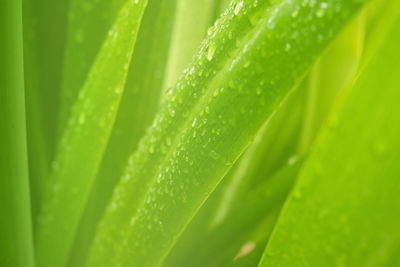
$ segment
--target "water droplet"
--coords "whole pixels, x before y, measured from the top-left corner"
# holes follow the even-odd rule
[[[160,172],[159,174],[156,181],[158,184],[161,183],[162,179],[162,175]]]
[[[234,10],[234,14],[237,15],[238,15],[243,6],[243,1],[242,1],[240,2],[236,5],[236,6]]]
[[[291,156],[288,161],[288,165],[293,165],[298,161],[298,157],[295,155],[293,156]]]
[[[285,50],[285,51],[289,51],[291,48],[291,44],[290,43],[286,43]]]
[[[122,93],[123,92],[123,88],[121,87],[116,87],[115,89],[115,93],[118,95]]]
[[[166,143],[169,147],[171,145],[171,141],[170,137],[167,137],[166,139]]]
[[[207,55],[207,59],[210,61],[211,61],[214,55],[216,49],[214,43],[211,43],[208,49]]]
[[[191,123],[192,127],[195,127],[197,122],[197,118],[194,118],[192,124]]]
[[[219,158],[219,154],[214,150],[211,150],[209,154],[209,156],[215,160]]]
[[[82,125],[83,123],[84,125],[85,119],[85,114],[83,113],[82,112],[79,116],[78,121],[78,123]]]
[[[316,16],[319,18],[321,18],[325,15],[326,11],[327,7],[328,9],[328,4],[326,2],[322,2],[319,7],[317,11],[316,12]]]
[[[216,97],[217,97],[219,93],[219,91],[217,88],[215,91],[214,89],[213,96]]]
[[[209,36],[212,35],[214,28],[213,26],[210,26],[207,31],[207,33]]]

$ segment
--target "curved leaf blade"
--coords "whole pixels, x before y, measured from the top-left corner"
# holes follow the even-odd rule
[[[302,170],[297,184],[286,204],[259,266],[390,266],[399,261],[398,251],[400,244],[400,234],[398,226],[400,210],[399,201],[399,159],[400,110],[398,105],[400,81],[398,74],[400,70],[400,54],[398,50],[400,39],[400,15],[398,2],[393,0],[394,6],[392,12],[397,14],[397,21],[392,27],[383,44],[367,65],[351,90],[346,91],[327,125],[320,134],[312,154]]]
[[[115,187],[123,173],[131,152],[136,150],[139,141],[152,122],[156,113],[159,109],[167,57],[176,5],[175,0],[152,0],[148,5],[145,10],[135,46],[133,57],[116,119],[92,191],[84,212],[74,244],[70,259],[69,265],[74,267],[83,266],[87,257],[89,248],[94,237],[98,224]]]
[[[0,6],[0,35],[5,37],[0,43],[0,124],[2,128],[0,132],[0,217],[0,266],[33,267],[34,263],[29,186],[25,118],[24,95],[23,56],[22,11],[21,0],[15,1],[1,1]]]
[[[60,101],[58,119],[58,134],[62,137],[66,127],[74,105],[77,100],[80,90],[84,85],[93,63],[100,50],[109,30],[113,24],[126,0],[101,1],[95,0],[68,0],[69,3],[67,40],[66,40],[62,73],[61,88],[59,92],[59,97]]]
[[[38,224],[36,244],[37,256],[37,261],[40,266],[63,266],[66,262],[80,218],[87,200],[111,131],[124,87],[139,25],[147,1],[129,0],[123,7],[102,48],[93,66],[72,113],[68,126],[60,145],[57,158],[53,165],[51,180],[52,186],[47,189],[47,198],[42,208]]]
[[[170,94],[162,110],[140,144],[139,149],[133,156],[125,176],[116,189],[113,200],[104,218],[91,255],[89,266],[127,265],[131,264],[151,266],[157,266],[166,255],[184,227],[250,141],[261,126],[300,79],[326,45],[363,4],[357,1],[311,1],[305,5],[302,1],[287,1],[271,6],[265,1],[241,1],[231,7],[227,13],[218,21],[200,50],[197,60],[193,61],[174,89],[170,89]],[[323,11],[315,12],[315,5],[321,7]],[[266,82],[262,77],[271,77]],[[240,103],[239,108],[232,103]]]

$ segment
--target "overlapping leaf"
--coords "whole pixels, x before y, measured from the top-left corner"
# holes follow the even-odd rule
[[[359,1],[284,1],[271,5],[266,1],[241,1],[231,6],[227,13],[218,21],[197,55],[197,59],[190,64],[176,86],[170,90],[164,106],[132,157],[125,175],[115,192],[113,199],[104,218],[91,253],[89,266],[131,265],[142,266],[153,266],[159,264],[166,255],[184,227],[266,120],[276,110],[277,106],[300,79],[321,51],[362,5]]]
[[[0,43],[0,123],[1,127],[0,134],[0,218],[0,266],[34,267],[33,243],[29,191],[26,133],[25,120],[24,93],[23,58],[22,11],[21,1],[2,1],[0,5],[0,35],[5,37]]]
[[[396,19],[385,39],[380,41],[384,43],[368,63],[352,88],[346,90],[328,123],[319,136],[314,150],[301,172],[298,182],[286,204],[267,247],[260,266],[313,266],[317,265],[330,266],[395,266],[399,264],[398,250],[400,242],[398,192],[400,186],[398,178],[400,154],[399,155],[400,111],[398,103],[400,82],[398,74],[400,70],[400,54],[398,50],[400,31],[399,6],[397,0],[391,3],[391,17]]]
[[[80,218],[89,195],[92,184],[95,177],[113,125],[127,76],[135,42],[143,11],[147,1],[130,0],[122,8],[115,23],[109,32],[107,39],[100,51],[85,84],[81,90],[59,148],[58,154],[53,166],[50,184],[40,215],[36,239],[37,262],[39,266],[63,266],[66,262]]]

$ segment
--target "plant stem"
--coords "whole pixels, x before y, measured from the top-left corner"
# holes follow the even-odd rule
[[[1,152],[0,161],[0,217],[0,262],[0,266],[25,267],[34,266],[33,247],[31,225],[30,203],[28,177],[27,152],[25,121],[23,69],[22,30],[22,13],[21,0],[7,0],[0,3],[0,35],[4,37],[0,43],[0,124],[2,128],[0,132],[0,148]]]

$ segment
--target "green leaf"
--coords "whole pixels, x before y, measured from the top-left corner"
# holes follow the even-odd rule
[[[399,264],[400,231],[398,225],[400,210],[398,192],[400,188],[398,177],[399,173],[400,147],[399,137],[400,131],[400,110],[398,105],[400,81],[398,74],[400,70],[400,54],[398,50],[400,39],[400,17],[398,1],[393,1],[391,6],[392,14],[396,15],[397,19],[378,50],[367,64],[354,86],[343,94],[330,120],[318,137],[315,148],[301,172],[298,182],[286,204],[259,266],[395,266]]]
[[[212,265],[224,266],[235,257],[231,253],[236,253],[242,245],[246,248],[244,239],[241,244],[234,243],[238,236],[243,236],[256,226],[258,221],[250,221],[248,224],[231,231],[229,236],[225,230],[235,228],[236,221],[245,220],[240,217],[252,218],[248,212],[257,210],[256,205],[243,208],[244,203],[252,196],[252,192],[263,186],[264,180],[270,176],[288,162],[295,162],[300,156],[297,148],[302,132],[299,130],[303,127],[304,97],[308,84],[306,79],[294,93],[290,95],[267,124],[263,126],[247,150],[229,172],[200,210],[179,239],[167,259],[168,266],[182,266],[190,260],[200,266]],[[320,70],[313,79],[318,79],[313,88],[318,91],[318,97],[324,104],[313,106],[319,117],[314,124],[314,128],[318,128],[334,99],[332,95],[349,82],[349,76],[353,75],[360,57],[360,32],[364,32],[361,21],[358,17],[337,38],[317,61],[316,67]],[[240,258],[240,260],[232,262],[233,267],[253,262],[255,266],[262,254],[266,239],[260,239],[250,256],[249,260]],[[236,244],[236,251],[227,254],[222,252],[230,248]],[[308,152],[309,144],[302,147],[303,153]],[[259,206],[271,205],[271,203],[260,201]],[[228,219],[232,213],[239,217],[233,220]],[[279,179],[285,180],[284,171]],[[268,190],[276,193],[272,186]],[[288,186],[286,193],[292,188]],[[330,72],[320,72],[324,69]],[[345,51],[343,56],[340,51]],[[264,212],[264,217],[269,213]],[[257,212],[253,214],[257,217]]]
[[[177,1],[177,7],[172,39],[171,40],[171,47],[169,53],[167,71],[165,76],[164,87],[166,92],[168,87],[169,88],[175,85],[179,76],[190,61],[207,33],[207,29],[210,27],[217,17],[214,16],[214,11],[219,10],[219,0],[199,0],[197,1]]]
[[[36,94],[38,103],[33,105],[38,105],[39,110],[33,112],[38,112],[42,116],[44,127],[45,140],[47,145],[43,148],[47,150],[48,158],[51,160],[56,152],[58,139],[57,132],[57,124],[59,100],[59,91],[61,84],[62,68],[67,27],[67,22],[68,6],[69,0],[61,0],[57,1],[49,0],[23,0],[23,7],[25,11],[31,12],[31,21],[24,21],[24,33],[29,33],[35,35],[32,45],[34,45],[30,51],[36,54],[37,62],[32,62],[34,65],[27,66],[29,72],[33,72],[37,79],[38,84],[32,84],[28,75],[27,86],[28,94],[27,94],[29,102],[32,94]],[[29,54],[25,57],[34,57],[34,55]],[[28,115],[28,120],[32,115]],[[26,9],[33,9],[29,11]]]
[[[114,188],[122,174],[127,163],[129,156],[137,147],[139,140],[144,134],[146,129],[151,123],[159,107],[166,64],[175,12],[175,1],[169,0],[150,1],[145,10],[135,46],[130,70],[128,74],[127,81],[113,129],[90,197],[88,202],[78,231],[70,258],[70,265],[75,267],[83,265],[99,221],[112,194]]]
[[[34,263],[29,188],[25,118],[24,95],[23,56],[22,17],[22,8],[21,1],[1,1],[0,6],[0,35],[4,37],[0,43],[0,124],[2,128],[0,132],[0,148],[1,152],[0,161],[0,258],[0,266],[27,267],[33,267]]]
[[[47,132],[48,128],[46,117],[46,105],[44,105],[44,98],[45,92],[40,75],[42,70],[40,67],[39,55],[38,24],[37,3],[33,0],[23,0],[23,29],[24,67],[25,92],[26,112],[27,141],[28,147],[28,156],[29,174],[32,204],[32,209],[33,223],[36,223],[37,214],[42,200],[43,191],[46,184],[46,180],[50,163],[50,144]]]
[[[117,265],[156,266],[162,261],[186,225],[234,162],[291,89],[296,85],[315,59],[329,42],[363,4],[357,1],[343,1],[337,0],[308,2],[287,0],[271,6],[268,1],[241,1],[232,6],[216,23],[209,36],[203,43],[196,60],[192,61],[174,88],[170,90],[164,106],[141,142],[137,151],[131,158],[126,174],[118,186],[100,227],[90,257],[89,266],[110,266]]]
[[[300,91],[296,90],[277,110],[276,114],[262,127],[252,143],[243,154],[235,163],[218,186],[204,204],[185,230],[166,260],[166,266],[181,266],[190,259],[193,265],[205,266],[215,262],[219,259],[226,257],[226,253],[222,253],[238,240],[238,231],[241,232],[240,238],[247,237],[246,233],[250,232],[265,217],[271,213],[271,206],[279,206],[278,203],[265,203],[263,198],[259,204],[262,208],[267,204],[266,212],[258,214],[260,207],[247,207],[243,209],[244,203],[248,203],[248,198],[252,198],[252,193],[269,181],[276,171],[286,166],[288,161],[292,162],[296,160],[295,154],[301,125],[301,118],[303,106],[303,100],[300,96]],[[241,220],[247,222],[247,226],[240,225],[239,230],[235,228],[236,220],[228,220],[233,213],[235,217],[243,211],[249,213]],[[250,220],[250,214],[257,219]],[[212,254],[216,255],[206,257],[204,254]],[[233,259],[234,255],[230,255],[229,262]],[[273,190],[271,194],[280,194]],[[283,181],[279,186],[285,186]],[[224,264],[219,260],[217,264]],[[286,193],[291,189],[287,187]]]
[[[119,12],[126,0],[98,1],[100,0],[68,0],[69,4],[68,17],[68,28],[62,72],[62,83],[59,92],[60,103],[58,121],[58,134],[62,135],[68,122],[68,119],[72,111],[73,106],[78,97],[79,91],[84,84],[94,61],[100,50],[103,42],[107,38],[107,33],[113,24]]]
[[[89,195],[93,182],[98,170],[116,115],[128,72],[138,28],[140,24],[143,11],[146,5],[147,1],[130,0],[124,5],[103,46],[99,53],[86,82],[81,91],[63,138],[60,145],[57,157],[53,165],[51,179],[52,186],[47,189],[47,197],[40,214],[36,239],[37,261],[39,266],[63,266],[66,262],[80,218]]]
[[[272,230],[280,208],[291,188],[296,176],[302,161],[298,161],[295,163],[291,161],[271,177],[260,176],[265,179],[255,188],[248,189],[246,195],[235,196],[235,205],[224,215],[224,220],[217,225],[208,217],[208,223],[206,228],[203,222],[196,217],[182,236],[167,259],[163,266],[184,266],[189,260],[192,266],[229,266],[229,262],[234,262],[246,256],[256,248],[261,247],[258,253],[258,259],[260,258],[267,239]],[[206,219],[208,211],[202,208],[197,216]]]
[[[299,153],[304,154],[308,152],[321,126],[325,121],[331,110],[332,106],[340,92],[349,85],[357,72],[363,50],[365,25],[365,10],[358,16],[349,25],[324,53],[322,57],[318,60],[311,70],[309,76],[305,82],[306,107],[299,145]]]

